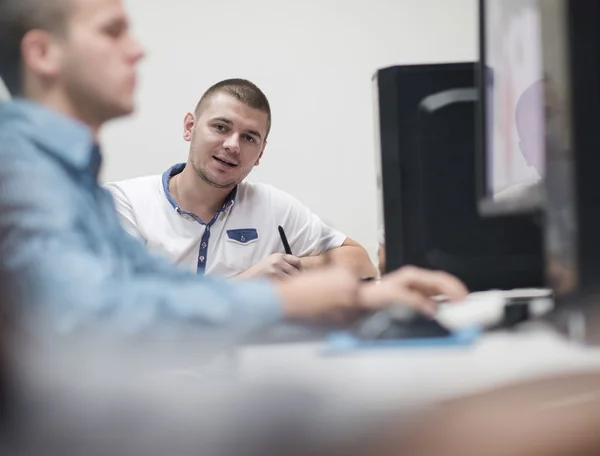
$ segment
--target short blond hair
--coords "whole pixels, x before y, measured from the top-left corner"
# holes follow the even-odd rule
[[[269,102],[266,96],[258,86],[248,80],[236,78],[221,81],[210,87],[202,96],[196,107],[195,112],[198,114],[205,102],[218,93],[224,93],[233,97],[249,107],[265,112],[268,118],[267,125],[267,131],[266,136],[268,136],[271,126],[271,110]]]

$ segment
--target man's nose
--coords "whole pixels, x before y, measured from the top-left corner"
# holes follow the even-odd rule
[[[129,58],[133,63],[137,63],[145,57],[145,51],[143,47],[140,42],[136,39],[132,37],[130,44],[129,53]]]
[[[240,139],[238,134],[236,133],[231,133],[226,139],[224,143],[224,147],[228,150],[235,153],[239,152],[240,147],[239,146],[239,141]]]

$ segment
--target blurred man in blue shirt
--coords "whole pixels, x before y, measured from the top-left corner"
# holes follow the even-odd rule
[[[299,320],[344,319],[368,309],[380,308],[394,301],[403,301],[426,311],[436,306],[432,296],[442,293],[459,300],[467,293],[460,281],[444,273],[408,268],[391,274],[378,283],[361,284],[346,269],[329,267],[275,284],[265,280],[233,283],[188,273],[148,254],[144,247],[121,229],[110,195],[96,182],[102,159],[97,137],[104,122],[133,112],[137,64],[144,55],[140,44],[131,36],[122,0],[0,0],[0,74],[16,101],[0,105],[0,299],[11,307],[41,309],[50,313],[57,328],[66,332],[83,324],[98,321],[113,323],[127,331],[136,331],[159,321],[183,321],[222,327],[250,327],[283,319]]]

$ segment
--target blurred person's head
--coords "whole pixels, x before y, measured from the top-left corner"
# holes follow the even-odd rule
[[[541,175],[543,168],[544,146],[544,132],[545,128],[544,121],[544,81],[538,81],[525,89],[521,95],[517,103],[515,117],[517,132],[519,136],[519,146],[525,160],[528,165],[534,167]]]
[[[555,135],[561,132],[555,130],[561,127],[559,123],[561,108],[556,88],[551,79],[545,78],[530,85],[521,95],[517,103],[515,117],[517,132],[519,136],[519,147],[528,165],[536,169],[541,176],[543,172],[546,152],[554,150],[551,143],[556,141]]]
[[[95,129],[110,119],[131,113],[134,108],[134,92],[136,81],[136,65],[143,56],[143,50],[130,33],[128,19],[121,0],[0,0],[0,74],[12,96],[31,99],[80,120]]]
[[[201,179],[215,188],[232,188],[243,180],[260,161],[265,148],[271,124],[271,112],[268,100],[262,91],[252,82],[242,79],[230,79],[219,82],[208,89],[201,98],[194,112],[186,114],[184,121],[184,139],[190,143],[189,157],[188,162]]]

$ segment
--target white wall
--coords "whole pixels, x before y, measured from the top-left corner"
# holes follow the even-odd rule
[[[477,48],[476,0],[307,0],[292,2],[281,0],[170,0],[166,2],[151,2],[147,0],[127,0],[136,33],[148,50],[148,57],[142,66],[138,111],[134,117],[110,124],[103,134],[105,157],[103,180],[117,180],[163,171],[172,164],[187,159],[186,143],[182,139],[182,120],[208,86],[224,78],[239,77],[250,79],[265,91],[272,105],[273,127],[263,161],[249,178],[270,183],[296,196],[328,222],[363,244],[374,258],[377,245],[377,209],[374,162],[371,77],[377,68],[397,64],[475,60]]]

